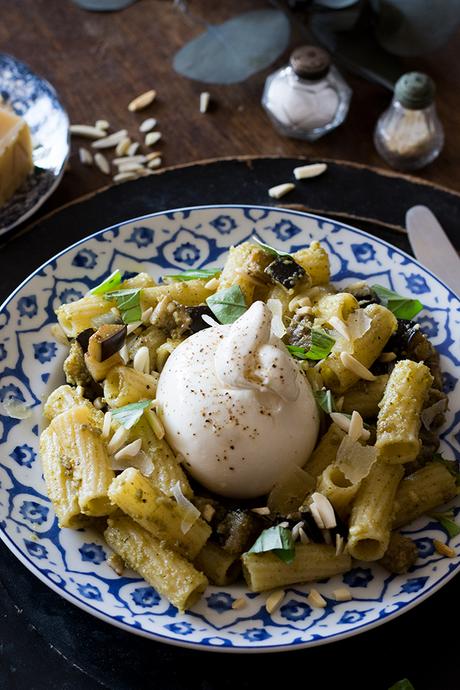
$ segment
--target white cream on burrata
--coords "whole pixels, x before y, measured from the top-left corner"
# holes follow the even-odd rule
[[[157,396],[167,440],[176,453],[181,455],[188,472],[204,486],[219,494],[236,498],[249,498],[265,495],[292,465],[302,466],[308,459],[316,443],[319,426],[319,415],[310,385],[280,339],[273,334],[271,327],[272,313],[263,302],[257,301],[232,325],[216,325],[192,335],[173,351],[160,375]]]

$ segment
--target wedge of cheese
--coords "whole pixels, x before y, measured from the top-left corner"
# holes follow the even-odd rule
[[[33,167],[32,156],[32,146],[29,128],[23,119],[10,111],[0,108],[0,207],[13,196],[15,192],[23,183]]]

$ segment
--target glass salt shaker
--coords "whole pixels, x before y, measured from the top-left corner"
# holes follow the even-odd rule
[[[331,63],[330,55],[321,48],[314,46],[301,46],[291,54],[289,65],[278,70],[267,78],[262,98],[262,104],[277,130],[285,136],[314,141],[340,125],[347,116],[352,91],[338,71]]]
[[[434,81],[427,75],[416,71],[403,75],[396,84],[393,99],[389,108],[382,114],[377,123],[374,134],[374,142],[379,155],[393,168],[403,170],[412,170],[424,167],[435,159],[442,149],[444,142],[444,134],[442,126],[438,118],[434,101],[435,89]]]

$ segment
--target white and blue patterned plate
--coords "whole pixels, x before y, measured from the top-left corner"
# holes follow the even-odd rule
[[[78,299],[116,268],[131,272],[147,270],[157,278],[165,272],[223,264],[228,247],[256,235],[265,242],[290,252],[319,239],[329,252],[334,282],[341,284],[358,279],[371,280],[419,299],[426,305],[419,322],[441,354],[445,386],[451,400],[441,448],[448,458],[460,457],[460,391],[459,300],[444,284],[405,253],[363,232],[327,219],[292,211],[250,206],[211,206],[153,214],[106,229],[70,247],[37,270],[8,298],[0,313],[0,400],[17,399],[32,407],[32,418],[19,421],[0,414],[0,535],[9,548],[29,570],[66,599],[94,615],[124,629],[165,642],[209,650],[238,651],[268,651],[294,649],[324,643],[369,629],[409,609],[437,590],[457,572],[460,560],[443,558],[433,549],[432,538],[447,539],[439,524],[429,518],[419,519],[406,530],[418,546],[419,560],[406,576],[391,575],[375,564],[359,563],[349,573],[316,585],[327,601],[326,609],[311,608],[307,602],[308,586],[289,587],[280,608],[270,616],[264,606],[265,596],[251,593],[242,585],[208,588],[201,602],[183,616],[133,572],[121,578],[105,563],[109,550],[97,533],[90,530],[59,530],[45,488],[37,452],[42,400],[62,380],[60,372],[66,349],[54,341],[50,329],[55,320],[54,310],[62,303]],[[330,597],[333,590],[344,584],[352,591],[353,601],[337,603]],[[235,611],[231,603],[243,596],[246,607]],[[452,505],[456,514],[460,509],[459,500]],[[450,543],[459,548],[460,536]]]
[[[67,114],[59,100],[55,90],[47,81],[33,73],[28,66],[11,56],[0,53],[0,101],[12,107],[17,114],[24,118],[30,129],[32,138],[34,170],[10,201],[0,207],[0,235],[14,227],[32,215],[54,191],[62,178],[69,153],[69,123]]]

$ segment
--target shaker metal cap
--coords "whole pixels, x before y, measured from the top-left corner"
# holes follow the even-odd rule
[[[304,45],[299,47],[293,51],[290,57],[290,64],[295,73],[301,78],[313,80],[318,80],[324,77],[328,72],[331,64],[331,60],[329,54],[321,48],[314,46]]]
[[[405,108],[417,110],[426,108],[432,104],[434,100],[435,90],[435,85],[432,79],[426,74],[419,72],[409,72],[400,77],[395,86],[395,97]]]

